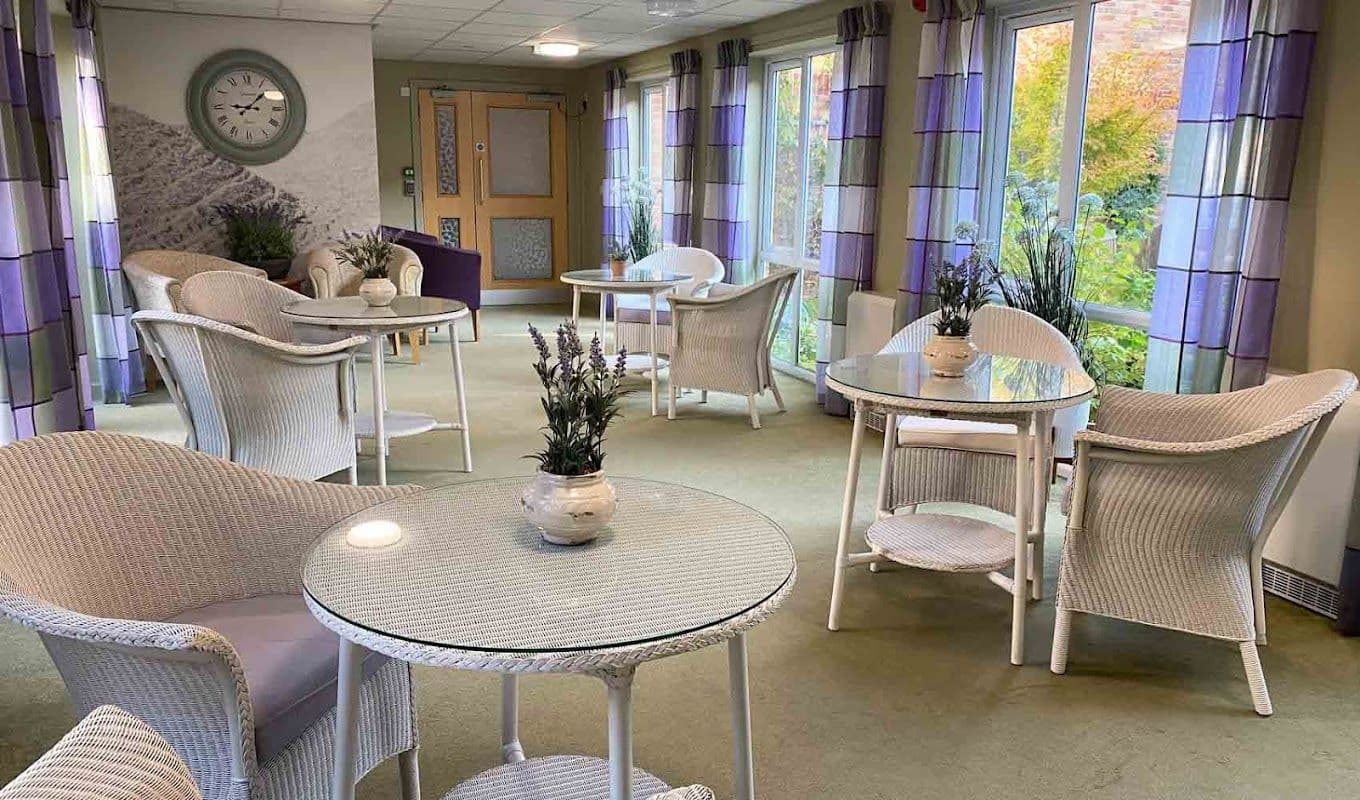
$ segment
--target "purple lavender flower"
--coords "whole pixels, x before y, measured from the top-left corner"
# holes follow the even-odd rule
[[[604,357],[599,335],[592,336],[590,351],[590,364],[592,369],[597,376],[603,376],[607,369],[607,364]]]
[[[626,369],[627,353],[626,348],[621,347],[617,355],[613,373],[615,380],[622,380],[626,373]]]
[[[532,340],[538,352],[541,361],[546,362],[550,356],[550,352],[547,344],[541,332],[534,326],[534,325],[529,324],[528,329]]]

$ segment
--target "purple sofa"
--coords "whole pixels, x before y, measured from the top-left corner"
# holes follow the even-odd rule
[[[420,295],[463,301],[471,311],[474,341],[480,339],[481,254],[477,251],[444,246],[436,236],[383,225],[382,229],[394,242],[415,251],[424,269]]]

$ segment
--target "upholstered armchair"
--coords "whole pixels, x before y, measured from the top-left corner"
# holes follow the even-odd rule
[[[432,235],[403,229],[383,227],[394,241],[414,252],[420,260],[424,270],[421,288],[421,295],[459,301],[466,304],[471,313],[474,342],[480,339],[480,315],[482,256],[478,251],[446,246]]]
[[[1215,395],[1167,395],[1114,387],[1103,390],[1095,429],[1078,433],[1073,485],[1059,580],[1051,663],[1053,673],[1066,672],[1073,613],[1095,614],[1237,643],[1255,709],[1262,716],[1274,713],[1256,646],[1267,641],[1261,561],[1264,544],[1337,409],[1356,387],[1356,377],[1342,370],[1326,370],[1271,382],[1256,388]]]
[[[167,741],[147,725],[120,708],[105,705],[92,711],[43,756],[0,791],[0,800],[203,800],[186,766]]]
[[[317,479],[346,469],[352,484],[356,477],[355,423],[351,392],[354,354],[367,340],[355,336],[327,344],[297,345],[281,341],[229,324],[198,316],[156,311],[139,311],[131,318],[149,349],[188,430],[187,447],[289,478]]]
[[[677,398],[681,387],[701,390],[701,402],[706,402],[709,390],[746,395],[752,427],[758,430],[761,426],[756,400],[766,389],[770,390],[780,410],[785,409],[769,358],[777,321],[782,314],[797,274],[796,269],[773,270],[767,277],[748,286],[738,287],[723,284],[713,287],[707,298],[668,295],[674,336],[669,368],[668,419],[675,419]]]
[[[206,254],[167,250],[141,250],[125,256],[121,265],[135,296],[138,310],[181,311],[180,298],[183,281],[196,274],[211,271],[233,271],[267,280],[267,274],[264,270]]]
[[[114,703],[143,720],[174,746],[207,800],[327,800],[332,769],[338,640],[309,614],[301,594],[301,564],[308,549],[328,528],[371,505],[417,491],[416,487],[358,487],[281,478],[167,443],[97,431],[38,436],[0,449],[0,615],[37,631],[61,674],[78,715]],[[408,664],[370,653],[364,659],[357,775],[364,774],[390,756],[399,755],[405,800],[418,798],[415,715]]]
[[[711,288],[722,282],[726,272],[722,262],[710,251],[692,247],[674,247],[661,250],[637,262],[633,268],[643,270],[654,269],[693,276],[676,286],[672,293],[677,297],[707,297]],[[644,294],[622,294],[613,296],[615,328],[618,345],[625,348],[631,353],[648,353],[651,348],[650,319],[650,297]],[[673,338],[669,307],[658,308],[657,355],[670,355]]]

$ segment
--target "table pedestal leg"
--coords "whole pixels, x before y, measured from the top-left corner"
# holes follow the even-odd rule
[[[599,337],[602,350],[607,350],[606,340],[607,336],[607,324],[606,320],[607,294],[602,291],[599,295]]]
[[[378,485],[387,486],[386,460],[387,456],[387,444],[385,426],[386,402],[384,369],[385,349],[385,335],[380,334],[370,336],[370,348],[372,379],[373,409],[375,454],[377,462],[377,473]]]
[[[457,424],[460,428],[461,442],[463,454],[463,468],[465,472],[473,472],[464,375],[461,362],[461,349],[455,320],[451,320],[449,324],[449,333],[451,341],[451,349],[456,392],[457,396]]]
[[[651,415],[656,416],[658,412],[658,385],[657,330],[658,321],[657,296],[656,291],[649,292],[650,306],[649,328],[650,342],[651,384]]]
[[[518,720],[518,676],[513,674],[504,674],[502,678],[502,750],[503,762],[509,764],[525,760],[525,755],[519,739]]]
[[[632,777],[633,761],[631,727],[631,689],[634,669],[628,668],[603,677],[608,688],[608,724],[610,800],[632,800]]]
[[[854,417],[849,462],[843,500],[842,514],[838,536],[836,560],[828,622],[828,628],[833,631],[839,629],[839,611],[847,562],[848,539],[853,520],[867,412],[866,408],[856,402],[854,409]]]
[[[749,699],[749,685],[746,636],[742,633],[729,641],[729,664],[734,756],[734,800],[754,800],[754,784],[753,757],[751,738],[751,721]]]
[[[581,294],[581,288],[577,285],[573,285],[572,290],[572,322],[579,327],[579,317]]]
[[[1032,414],[1027,423],[1017,423],[1016,452],[1016,481],[1014,571],[1011,588],[1013,599],[1013,612],[1011,642],[1011,664],[1023,665],[1024,657],[1025,621],[1029,591],[1027,579],[1028,574],[1029,532],[1032,524],[1031,505],[1033,490],[1031,471],[1032,457],[1038,449],[1033,434],[1035,419]]]
[[[360,710],[359,700],[363,652],[363,648],[349,640],[341,638],[339,645],[339,661],[337,685],[337,710],[335,726],[335,742],[331,799],[336,800],[353,800],[354,796],[358,730]],[[381,341],[381,337],[375,337],[374,341]]]
[[[1054,412],[1046,411],[1035,413],[1035,430],[1034,485],[1032,539],[1029,556],[1030,561],[1031,599],[1043,600],[1044,562],[1044,534],[1052,468]]]

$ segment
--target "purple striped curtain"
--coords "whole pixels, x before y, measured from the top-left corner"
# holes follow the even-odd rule
[[[67,0],[73,24],[78,79],[78,104],[76,110],[83,160],[84,197],[81,217],[90,255],[88,311],[102,401],[106,403],[128,402],[131,397],[146,391],[143,364],[137,338],[131,326],[132,296],[122,273],[117,210],[107,142],[104,86],[101,78],[94,29],[94,7],[91,0]]]
[[[718,47],[718,65],[715,69],[711,108],[711,132],[707,147],[702,244],[723,262],[726,272],[725,281],[742,285],[751,282],[754,276],[749,259],[748,225],[743,192],[744,146],[750,42],[744,39],[732,39],[721,42]]]
[[[828,413],[845,415],[850,407],[844,398],[825,387],[825,372],[828,364],[844,357],[848,299],[851,293],[871,285],[874,267],[880,144],[882,130],[888,62],[888,17],[885,5],[875,3],[842,11],[838,21],[838,44],[832,76],[819,273],[819,300],[817,330],[816,396]]]
[[[0,2],[0,57],[4,63],[4,82],[0,89],[0,146],[7,155],[0,163],[4,190],[0,195],[0,387],[0,445],[47,432],[93,428],[94,422],[86,370],[78,277],[74,273],[73,243],[70,237],[69,196],[49,12],[46,0],[25,3],[24,38],[22,49],[12,1]]]
[[[696,134],[700,59],[699,51],[690,49],[673,53],[670,58],[672,71],[665,84],[666,123],[664,129],[665,154],[663,175],[662,220],[663,244],[670,246],[689,246],[692,241],[692,202],[694,171],[694,142]]]
[[[629,215],[624,203],[623,193],[628,171],[628,127],[625,96],[626,74],[622,68],[614,68],[607,72],[603,108],[603,138],[605,161],[602,188],[604,213],[602,222],[603,240],[601,260],[606,260],[614,243],[626,246],[629,235]]]
[[[980,179],[983,103],[984,29],[984,4],[979,0],[930,0],[922,30],[914,126],[919,155],[917,173],[907,199],[909,216],[906,259],[894,309],[897,329],[935,309],[933,266],[947,260],[958,264],[972,246],[956,242],[955,231],[959,222],[977,222]]]
[[[1175,136],[1157,266],[1145,384],[1148,389],[1187,393],[1206,393],[1250,387],[1264,382],[1283,256],[1288,204],[1321,5],[1320,0],[1196,0],[1192,9],[1178,125]]]

